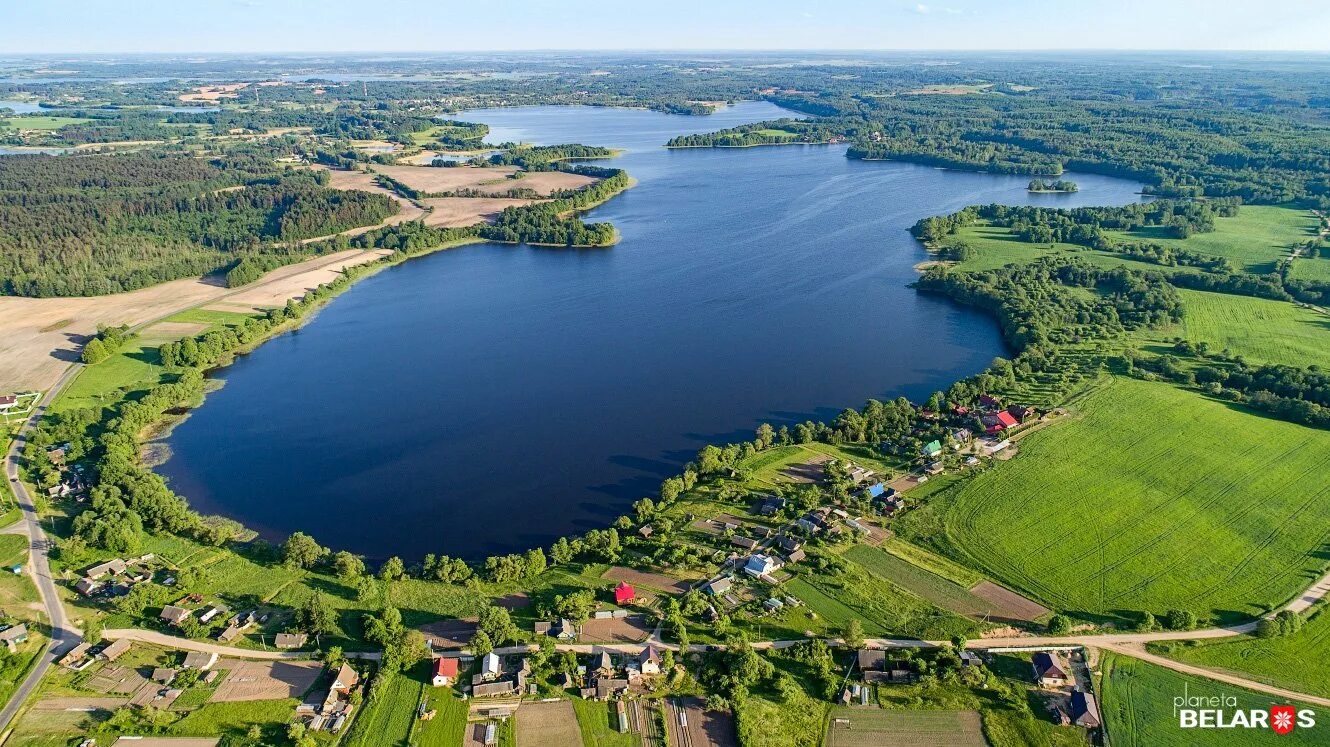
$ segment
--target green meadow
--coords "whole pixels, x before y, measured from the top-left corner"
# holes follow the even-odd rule
[[[1330,659],[1330,609],[1323,603],[1296,634],[1269,638],[1243,637],[1235,639],[1190,642],[1178,644],[1161,644],[1151,650],[1174,659],[1197,665],[1236,672],[1248,677],[1292,690],[1330,697],[1330,669],[1325,665]]]
[[[1324,568],[1325,529],[1330,519],[1330,485],[1323,477],[1330,466],[1330,433],[1266,418],[1167,384],[1116,378],[1084,399],[1076,418],[1027,436],[1020,444],[1020,456],[934,495],[928,503],[896,523],[902,537],[972,565],[1053,608],[1092,620],[1135,622],[1139,612],[1186,608],[1220,622],[1243,619],[1283,603],[1304,588]]]
[[[1318,220],[1307,210],[1276,206],[1243,205],[1235,217],[1215,219],[1215,231],[1194,234],[1184,240],[1167,236],[1168,228],[1152,226],[1129,232],[1110,232],[1110,236],[1122,241],[1145,241],[1226,258],[1245,271],[1261,274],[1273,272],[1278,261],[1288,256],[1291,245],[1305,241],[1314,235]]]
[[[1278,735],[1269,729],[1217,729],[1181,728],[1174,710],[1174,698],[1184,696],[1231,696],[1237,699],[1237,708],[1267,710],[1272,705],[1285,703],[1274,697],[1179,673],[1132,658],[1106,653],[1102,661],[1101,711],[1109,738],[1114,747],[1241,747],[1265,745],[1292,746],[1325,744],[1324,709],[1318,709],[1318,725],[1314,730],[1297,729],[1286,735]]]
[[[1134,339],[1161,352],[1172,344],[1173,338],[1180,337],[1192,343],[1207,343],[1213,353],[1226,349],[1252,363],[1280,364],[1301,367],[1312,365],[1330,367],[1330,315],[1290,302],[1201,291],[1179,290],[1186,313],[1182,322],[1163,329],[1139,331],[1133,335]]]
[[[53,131],[69,125],[84,123],[91,119],[54,116],[31,116],[29,117],[14,117],[4,120],[5,127],[23,130],[36,130]]]

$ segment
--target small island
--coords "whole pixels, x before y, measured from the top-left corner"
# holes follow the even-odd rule
[[[1075,182],[1064,180],[1047,181],[1040,179],[1033,179],[1028,183],[1027,190],[1032,193],[1042,193],[1046,192],[1065,193],[1074,193],[1078,191],[1078,186]]]

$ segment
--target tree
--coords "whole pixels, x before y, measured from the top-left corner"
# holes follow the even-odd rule
[[[103,626],[101,620],[94,614],[85,619],[83,625],[83,638],[85,642],[95,646],[101,642],[103,635]]]
[[[521,635],[520,631],[511,619],[509,611],[504,608],[492,605],[483,609],[479,615],[478,628],[486,633],[489,639],[496,645],[500,645],[506,642],[516,643]]]
[[[857,649],[863,648],[865,641],[862,625],[858,619],[852,618],[846,624],[843,629],[842,634],[845,644],[848,648]]]
[[[482,657],[492,652],[494,647],[493,643],[488,635],[482,630],[478,630],[471,640],[470,647],[474,656],[478,657]]]
[[[104,343],[99,338],[94,338],[86,344],[81,354],[81,358],[82,362],[89,365],[98,363],[103,361],[111,356]]]
[[[335,614],[324,595],[316,592],[310,595],[296,614],[297,624],[308,633],[316,636],[329,633],[334,630],[336,621]]]
[[[1191,630],[1196,628],[1199,622],[1197,614],[1189,610],[1173,609],[1167,612],[1165,618],[1165,623],[1166,627],[1172,630]]]
[[[289,568],[309,568],[315,565],[327,552],[326,548],[322,547],[310,536],[301,532],[295,532],[283,543],[282,550],[283,563]]]
[[[333,558],[333,567],[338,578],[345,582],[354,580],[365,573],[365,565],[362,559],[351,553],[344,550],[336,553]]]
[[[759,449],[764,449],[769,448],[773,443],[775,439],[775,432],[771,425],[767,423],[762,423],[756,431],[756,443]]]
[[[550,556],[554,564],[559,565],[565,564],[572,560],[573,555],[571,547],[568,541],[565,537],[559,537],[551,548]]]
[[[400,557],[392,556],[386,560],[379,570],[379,579],[390,582],[402,580],[406,576],[404,564]]]
[[[1158,628],[1158,623],[1153,613],[1146,611],[1142,615],[1137,627],[1140,632],[1152,632]]]
[[[1072,625],[1069,618],[1060,614],[1055,614],[1049,620],[1047,624],[1047,631],[1050,635],[1059,636],[1067,635],[1071,630]]]

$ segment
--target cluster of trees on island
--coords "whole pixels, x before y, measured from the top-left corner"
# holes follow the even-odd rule
[[[1078,191],[1079,187],[1075,182],[1067,180],[1051,180],[1035,179],[1030,181],[1026,189],[1031,192],[1054,192],[1073,193]]]

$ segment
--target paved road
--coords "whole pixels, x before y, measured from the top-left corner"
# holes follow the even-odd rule
[[[18,457],[29,433],[61,390],[77,375],[82,365],[74,364],[67,369],[53,388],[49,390],[21,428],[5,457],[5,475],[21,509],[30,541],[30,557],[26,569],[34,582],[51,627],[51,641],[29,673],[0,712],[0,732],[7,728],[21,705],[33,691],[54,661],[79,640],[79,634],[69,626],[63,607],[51,576],[48,553],[51,545],[42,528],[32,497],[19,479]]]

